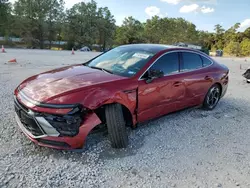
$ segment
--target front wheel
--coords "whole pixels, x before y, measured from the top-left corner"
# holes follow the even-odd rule
[[[113,148],[123,148],[127,147],[128,143],[128,136],[126,130],[126,126],[123,115],[122,106],[118,104],[113,104],[106,106],[105,111],[106,120],[108,131],[110,141]]]
[[[220,87],[218,87],[220,86],[216,84],[212,86],[209,90],[204,100],[203,105],[204,109],[207,110],[213,110],[217,105],[220,99],[221,91]]]

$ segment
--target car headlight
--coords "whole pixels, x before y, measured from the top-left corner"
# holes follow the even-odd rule
[[[85,108],[81,108],[81,109],[77,107],[77,109],[73,109],[72,111],[65,115],[52,115],[48,114],[43,117],[49,122],[49,124],[52,126],[60,133],[60,136],[68,136],[72,137],[77,135],[79,132],[79,128],[83,121],[86,110]]]

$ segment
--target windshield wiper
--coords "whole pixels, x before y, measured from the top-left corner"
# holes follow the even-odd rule
[[[113,74],[113,72],[109,70],[102,68],[93,66],[89,66],[90,68],[95,69],[102,70],[100,71],[106,72],[112,74]]]

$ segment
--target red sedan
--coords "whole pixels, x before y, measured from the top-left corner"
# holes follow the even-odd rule
[[[221,98],[225,95],[228,85],[228,68],[218,63],[202,52],[190,49],[176,47],[163,45],[145,44],[137,44],[121,46],[113,49],[85,63],[61,68],[30,77],[21,83],[16,89],[14,93],[16,119],[22,131],[34,142],[40,145],[60,149],[71,149],[83,147],[86,137],[93,129],[97,129],[102,126],[106,126],[108,130],[110,140],[113,147],[118,148],[126,147],[128,143],[128,136],[126,130],[126,126],[130,126],[135,127],[138,123],[189,107],[196,106],[203,106],[204,109],[209,110],[214,109]]]

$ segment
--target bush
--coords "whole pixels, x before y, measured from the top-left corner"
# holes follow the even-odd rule
[[[228,44],[224,49],[224,52],[230,55],[236,56],[240,56],[241,54],[241,47],[239,42],[234,42],[232,41],[229,43]]]
[[[250,56],[250,39],[244,39],[241,43],[241,52],[243,56]]]

